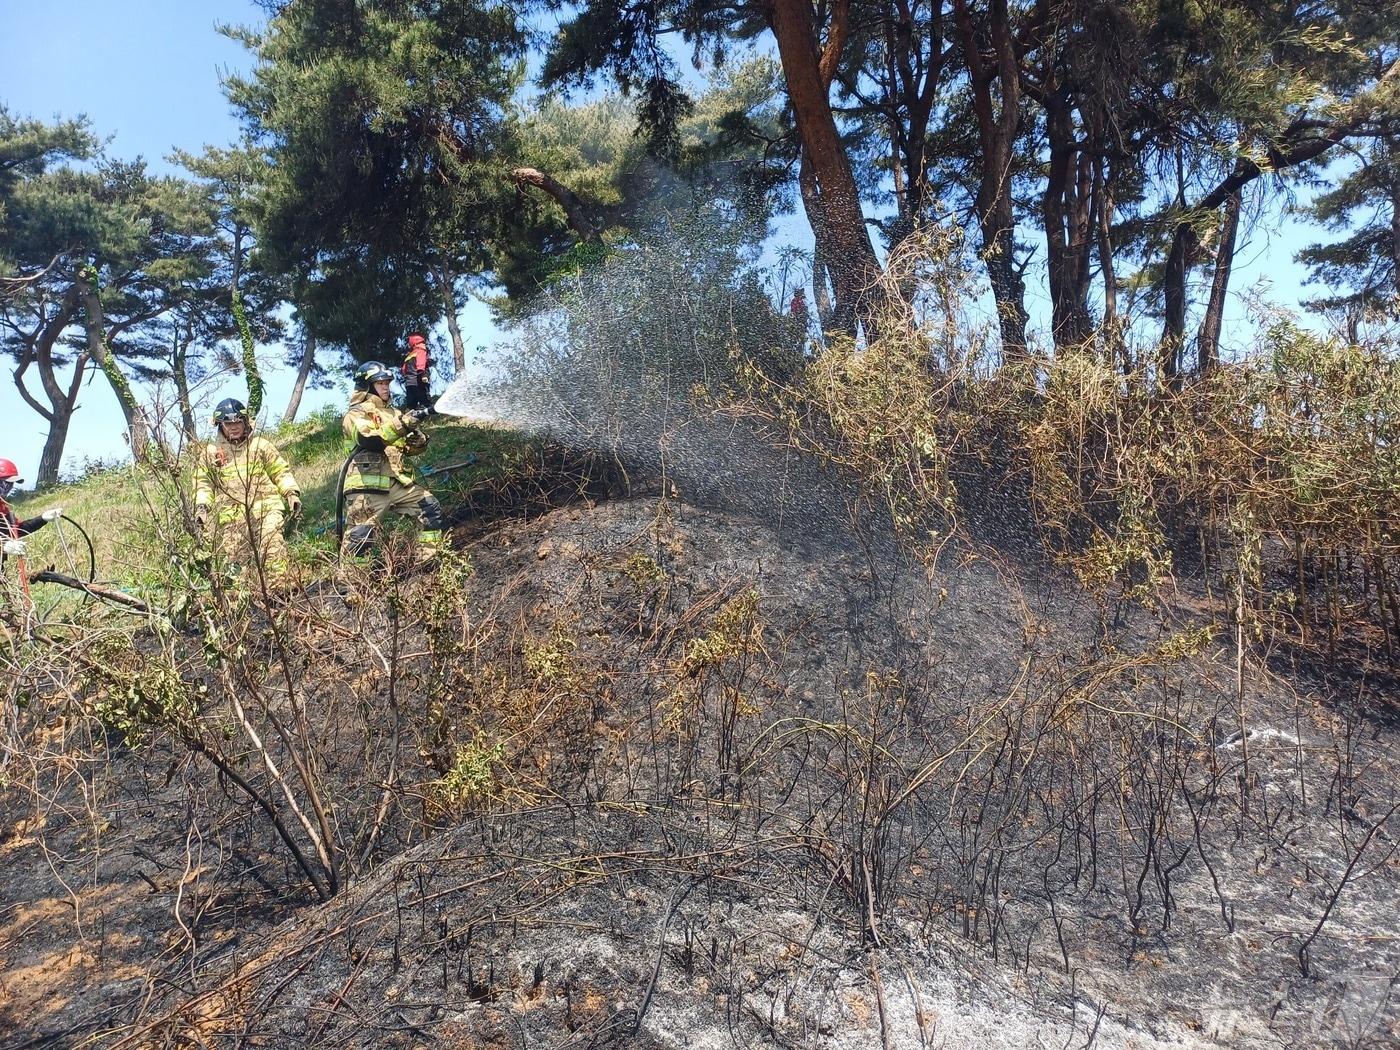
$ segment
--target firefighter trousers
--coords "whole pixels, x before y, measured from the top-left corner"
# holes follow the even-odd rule
[[[235,507],[222,508],[218,514],[215,535],[217,550],[227,566],[242,566],[246,571],[254,568],[258,562],[269,577],[280,577],[288,571],[288,550],[283,533],[285,519],[280,499],[275,506],[254,504],[251,508]]]
[[[420,524],[419,543],[420,562],[433,559],[444,544],[441,504],[427,489],[418,484],[404,485],[395,479],[388,490],[363,490],[345,494],[346,529],[342,553],[359,559],[377,546],[380,521],[388,513],[416,518]]]
[[[405,394],[405,408],[431,408],[433,399],[427,382],[411,381],[405,380],[404,384]]]

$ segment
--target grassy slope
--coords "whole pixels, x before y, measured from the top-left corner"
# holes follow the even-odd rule
[[[138,585],[150,567],[148,546],[138,539],[151,531],[153,521],[170,513],[174,500],[161,492],[152,470],[124,466],[16,502],[15,508],[21,519],[57,505],[91,535],[96,552],[98,579],[124,586]],[[328,411],[266,434],[282,450],[302,488],[306,516],[290,539],[294,554],[304,560],[317,551],[329,551],[334,547],[336,479],[348,447],[341,432],[339,411]],[[478,426],[459,419],[437,418],[426,426],[432,442],[416,462],[421,470],[454,465],[476,455],[477,464],[424,479],[450,511],[464,491],[503,468],[523,446],[523,439],[509,431]],[[86,559],[86,551],[75,529],[49,527],[31,538],[29,562],[32,572],[53,563],[61,572]],[[82,550],[77,558],[64,553],[64,542]]]

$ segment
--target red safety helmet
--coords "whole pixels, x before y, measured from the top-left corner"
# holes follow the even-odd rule
[[[13,461],[4,458],[0,458],[0,481],[10,481],[16,484],[22,484],[24,479],[20,477],[20,473]]]
[[[425,337],[421,334],[417,333],[413,333],[408,336],[408,343],[410,346],[425,345],[426,343]]]

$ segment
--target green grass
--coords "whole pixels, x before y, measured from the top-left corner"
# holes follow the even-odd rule
[[[98,472],[76,482],[16,501],[15,510],[22,519],[56,506],[79,523],[93,540],[99,581],[139,589],[154,576],[161,545],[151,540],[161,530],[180,527],[181,514],[170,482],[148,467],[125,466]],[[304,501],[304,518],[289,539],[294,559],[307,564],[334,550],[336,482],[349,447],[341,430],[341,411],[330,408],[296,423],[263,434],[281,449],[299,483]],[[422,470],[458,464],[476,455],[476,465],[423,478],[450,514],[463,492],[492,475],[504,471],[528,445],[528,440],[511,431],[477,426],[461,420],[438,416],[425,425],[431,444],[414,462]],[[87,548],[79,532],[62,522],[31,536],[27,561],[33,573],[51,564],[59,571],[86,578]],[[189,494],[188,465],[179,482]]]

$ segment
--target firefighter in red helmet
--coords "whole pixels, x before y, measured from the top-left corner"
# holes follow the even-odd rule
[[[401,378],[405,391],[405,408],[412,410],[422,409],[431,414],[430,375],[430,358],[426,341],[423,335],[416,333],[408,335],[408,349],[401,366]]]
[[[8,503],[8,498],[16,486],[23,483],[19,470],[11,460],[0,457],[0,541],[3,545],[2,552],[4,556],[22,556],[26,550],[23,538],[62,516],[62,509],[56,507],[45,510],[38,516],[24,520],[19,520]]]

